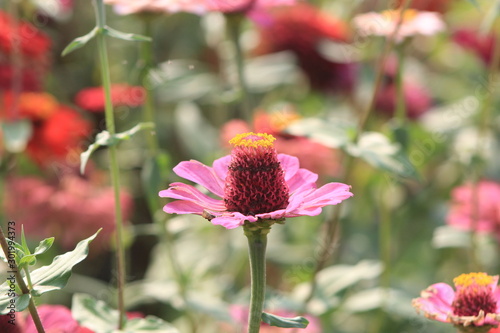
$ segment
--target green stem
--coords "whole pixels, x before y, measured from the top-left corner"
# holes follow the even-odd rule
[[[155,124],[152,134],[147,136],[147,142],[150,153],[155,157],[159,154],[159,146],[156,138],[156,124],[154,110],[154,98],[152,88],[149,84],[145,84],[148,79],[148,73],[154,64],[153,57],[153,46],[152,42],[141,43],[141,57],[144,62],[144,67],[140,77],[141,81],[145,87],[145,100],[143,110],[143,118],[145,122],[150,122]],[[143,18],[145,34],[145,36],[152,37],[152,17],[147,16]]]
[[[407,115],[404,94],[403,72],[404,68],[404,46],[402,45],[396,48],[398,62],[397,66],[396,81],[396,110],[395,114],[397,119],[402,127],[406,123]]]
[[[117,157],[117,150],[115,145],[111,145],[108,149],[110,162],[110,173],[114,190],[115,210],[116,238],[116,255],[117,279],[117,302],[119,314],[118,329],[123,329],[125,314],[124,298],[125,272],[125,258],[123,240],[123,225],[120,200],[120,184],[119,169]],[[104,89],[105,97],[105,110],[106,128],[111,136],[115,135],[115,127],[112,100],[111,99],[111,86],[110,73],[104,31],[106,27],[104,5],[102,0],[95,0],[97,27],[98,25],[97,44],[101,67],[102,84]]]
[[[242,108],[242,112],[245,119],[250,123],[252,120],[252,113],[250,97],[248,86],[245,78],[244,71],[244,56],[240,40],[241,31],[241,27],[244,17],[240,15],[235,14],[231,14],[227,16],[226,15],[228,24],[228,32],[230,39],[234,45],[236,66],[239,86],[241,92]]]
[[[267,235],[270,231],[270,227],[266,227],[262,228],[253,226],[249,224],[244,226],[244,231],[248,240],[250,264],[251,276],[251,289],[250,310],[248,320],[248,333],[258,333],[260,329],[263,306],[265,298],[266,280],[266,272],[265,257],[267,241]]]
[[[38,333],[45,333],[42,323],[37,311],[33,296],[30,295],[29,300],[28,308]],[[30,289],[26,285],[18,267],[16,262],[12,263],[9,263],[10,272],[14,273],[16,277],[16,281],[23,295],[30,294]],[[9,246],[2,228],[0,226],[0,244],[4,252],[5,258],[9,258]]]

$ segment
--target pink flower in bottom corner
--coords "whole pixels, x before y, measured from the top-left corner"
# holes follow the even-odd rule
[[[60,305],[42,305],[37,307],[37,310],[46,333],[94,333],[94,331],[79,325],[77,321],[72,317],[71,310],[64,306]],[[24,333],[36,333],[37,330],[31,316],[27,317]]]
[[[166,204],[163,210],[168,213],[201,215],[216,225],[221,225],[228,229],[236,228],[247,222],[255,222],[261,220],[282,220],[288,217],[315,216],[320,214],[324,206],[337,204],[352,196],[349,186],[341,183],[329,183],[319,188],[316,187],[317,174],[305,169],[300,168],[297,157],[277,153],[273,146],[274,137],[270,134],[250,132],[238,135],[229,142],[234,146],[230,155],[215,160],[212,168],[194,160],[181,162],[173,169],[177,175],[201,185],[221,199],[212,198],[191,185],[178,182],[170,184],[169,188],[160,192],[160,196],[179,200]]]
[[[477,185],[477,189],[475,190],[473,184],[468,184],[460,186],[454,189],[451,194],[452,204],[447,217],[447,224],[463,230],[473,230],[483,233],[494,233],[500,241],[500,203],[498,199],[500,196],[500,183],[488,180],[482,180]],[[474,207],[475,197],[474,190],[477,191],[477,208]],[[476,216],[477,221],[474,220],[474,216]]]
[[[462,332],[471,332],[486,333],[491,329],[497,327],[500,323],[500,290],[497,285],[499,276],[492,276],[482,273],[476,273],[462,274],[454,279],[455,291],[450,285],[443,283],[437,283],[430,286],[421,293],[421,297],[413,300],[412,304],[418,312],[422,312],[427,318],[447,323],[452,323]]]
[[[230,314],[234,322],[233,326],[225,324],[221,327],[224,333],[228,333],[239,332],[239,333],[246,332],[246,328],[248,323],[248,307],[237,305],[232,305],[230,308]],[[321,327],[318,318],[306,315],[304,316],[309,322],[307,328],[303,329],[296,329],[297,333],[321,333]],[[261,323],[260,333],[281,333],[294,332],[294,329],[271,326],[265,323]],[[288,318],[297,316],[297,314],[286,310],[279,310],[271,313]]]

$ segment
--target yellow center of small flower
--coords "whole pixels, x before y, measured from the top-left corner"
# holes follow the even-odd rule
[[[256,148],[259,147],[272,147],[273,143],[276,139],[272,135],[265,133],[258,133],[251,132],[247,133],[243,133],[236,136],[228,142],[236,147],[240,146]]]
[[[386,19],[390,21],[398,22],[400,20],[401,14],[401,9],[396,9],[398,10],[386,10],[381,12],[382,16]],[[408,22],[412,20],[417,16],[418,12],[417,10],[413,9],[406,9],[403,14],[402,22]]]
[[[493,281],[493,277],[486,274],[486,273],[478,272],[480,273],[476,273],[462,274],[454,279],[453,281],[456,286],[467,287],[468,287],[472,285],[482,286],[486,286],[490,285]]]

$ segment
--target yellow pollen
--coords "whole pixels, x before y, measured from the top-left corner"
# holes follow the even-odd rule
[[[490,276],[485,273],[479,272],[480,273],[476,273],[462,274],[454,279],[453,281],[456,286],[468,287],[472,285],[482,286],[486,286],[492,283],[494,277]]]
[[[240,146],[256,148],[259,147],[272,147],[273,143],[276,139],[272,135],[265,133],[258,133],[251,132],[247,133],[243,133],[236,136],[228,142],[235,146]]]
[[[382,16],[386,19],[390,21],[398,22],[400,18],[401,14],[401,9],[396,9],[398,10],[386,10],[381,12]],[[402,22],[404,23],[412,20],[417,16],[418,12],[417,10],[413,9],[406,9],[403,14]]]

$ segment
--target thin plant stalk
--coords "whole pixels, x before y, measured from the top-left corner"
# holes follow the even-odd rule
[[[34,299],[31,295],[29,299],[28,309],[32,318],[38,333],[45,333],[44,329],[37,310]],[[16,277],[16,281],[23,295],[26,294],[30,294],[30,290],[25,283],[20,271],[15,261],[11,264],[14,267],[9,270],[14,273]],[[0,244],[4,252],[5,258],[9,258],[9,253],[8,249],[9,247],[7,243],[5,235],[2,228],[0,226]]]
[[[227,16],[228,27],[228,31],[229,37],[234,46],[235,54],[234,54],[236,66],[238,81],[239,86],[241,94],[241,103],[242,113],[246,120],[250,122],[252,117],[252,113],[250,97],[249,91],[247,83],[244,72],[244,56],[242,46],[240,42],[241,29],[244,17],[238,14],[231,14]]]
[[[125,317],[124,292],[125,280],[125,253],[123,241],[123,226],[122,213],[120,199],[120,182],[119,167],[117,157],[117,149],[115,145],[111,145],[108,149],[110,164],[110,173],[114,190],[115,210],[116,238],[116,256],[117,278],[117,306],[119,314],[118,329],[122,329]],[[106,128],[111,136],[116,135],[112,102],[111,97],[111,86],[110,73],[104,31],[106,25],[105,20],[105,12],[104,5],[102,0],[95,0],[97,25],[99,30],[96,37],[101,67],[102,84],[104,89],[105,101],[105,110]]]
[[[262,228],[249,225],[244,225],[244,233],[248,240],[249,253],[251,277],[251,295],[248,322],[248,333],[257,333],[260,331],[261,319],[265,297],[266,283],[266,268],[265,257],[267,242],[267,235],[270,231],[270,227],[266,227]]]
[[[341,214],[341,206],[338,205],[333,208],[334,210],[331,216],[327,219],[323,239],[321,243],[321,249],[316,261],[316,265],[311,278],[311,287],[307,296],[304,301],[306,305],[311,301],[317,288],[317,275],[325,266],[333,252],[335,241],[338,237],[337,233],[340,229],[339,225]],[[359,121],[357,130],[354,138],[354,142],[358,141],[361,134],[366,128],[370,116],[373,111],[377,94],[381,84],[387,58],[394,45],[395,38],[399,32],[404,16],[405,11],[411,5],[411,0],[406,0],[401,9],[400,16],[394,31],[390,37],[386,39],[384,48],[379,62],[378,69],[375,79],[373,91],[370,101],[366,109],[362,114]],[[350,184],[355,164],[355,158],[350,155],[344,155],[345,160],[343,180],[343,183]]]

